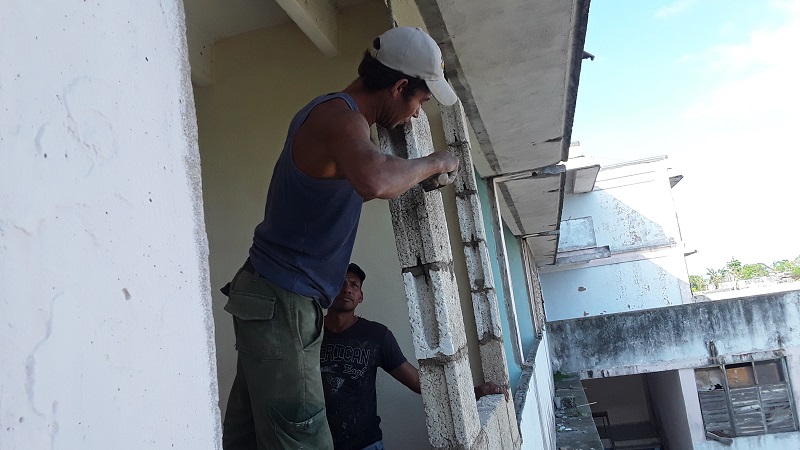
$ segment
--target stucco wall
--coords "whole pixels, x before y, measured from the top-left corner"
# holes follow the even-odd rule
[[[599,377],[703,366],[720,361],[725,363],[738,362],[739,358],[747,359],[751,354],[758,358],[772,357],[795,353],[800,342],[800,330],[797,326],[800,316],[800,290],[679,306],[553,322],[548,323],[555,368],[565,373],[580,372],[583,378]]]
[[[522,259],[522,251],[518,239],[511,232],[508,228],[504,226],[504,236],[508,258],[509,267],[511,274],[513,293],[517,318],[518,331],[522,342],[522,353],[527,354],[533,349],[536,339],[531,309],[531,301],[529,297],[525,272],[526,269]],[[488,216],[489,208],[486,206],[485,210]]]
[[[541,341],[537,341],[538,347],[534,361],[533,372],[525,397],[525,404],[520,416],[520,429],[523,441],[522,449],[529,450],[554,449],[556,442],[555,421],[553,405],[554,392],[552,367],[548,350],[548,337],[545,331]]]
[[[540,277],[548,321],[552,321],[678,305],[682,303],[683,293],[682,282],[676,274],[687,271],[681,250],[651,258],[615,264],[602,265],[559,272],[541,273]]]
[[[600,168],[593,192],[566,196],[562,212],[562,220],[591,216],[594,221],[597,245],[608,245],[612,252],[662,244],[680,240],[678,227],[667,170],[666,159],[652,162]]]
[[[787,449],[795,449],[800,448],[800,433],[796,432],[785,433],[747,437],[738,437],[733,439],[733,444],[729,446],[724,445],[712,440],[695,441],[693,444],[693,450],[756,450],[773,449],[778,450]]]
[[[665,441],[665,447],[679,449],[692,449],[692,439],[690,431],[686,405],[684,399],[685,392],[681,379],[681,372],[689,372],[692,376],[692,384],[686,387],[692,389],[691,393],[697,396],[694,386],[693,370],[675,370],[646,374],[652,402],[652,406],[657,422],[661,427],[661,435]]]
[[[274,164],[282,148],[289,122],[296,111],[318,94],[342,90],[357,76],[356,69],[364,51],[375,37],[390,26],[383,2],[376,1],[343,11],[339,17],[341,55],[332,59],[323,56],[294,24],[290,24],[238,36],[218,43],[214,50],[215,84],[196,90],[205,200],[211,255],[211,275],[214,299],[214,317],[217,333],[220,403],[223,413],[235,371],[236,354],[230,315],[223,310],[225,299],[217,290],[230,279],[246,258],[254,227],[262,219],[267,189]],[[387,201],[373,200],[364,205],[352,259],[365,269],[367,277],[363,287],[365,299],[357,311],[358,315],[386,324],[395,334],[406,357],[415,364],[407,307]],[[379,370],[378,383],[378,408],[387,445],[396,448],[425,448],[428,443],[421,398]],[[477,348],[468,285],[460,281],[459,285],[471,349]],[[425,105],[437,149],[444,146],[439,107],[434,100]],[[456,268],[461,275],[466,272],[462,250],[453,249]],[[445,194],[445,205],[449,216],[455,217],[455,200]],[[473,351],[472,355],[476,381],[481,380],[480,366]],[[458,242],[458,231],[451,229],[451,240]],[[414,17],[411,10],[402,17]]]
[[[68,448],[73,449],[193,449],[218,448],[219,422],[213,340],[195,122],[184,39],[182,2],[70,2],[47,0],[36,2],[1,2],[0,14],[0,158],[0,287],[0,447],[10,449]]]

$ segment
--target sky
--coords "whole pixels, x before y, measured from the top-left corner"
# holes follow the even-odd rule
[[[583,61],[572,138],[601,165],[665,155],[674,173],[685,176],[672,190],[685,247],[698,253],[686,257],[690,275],[705,275],[707,268],[721,268],[733,257],[745,264],[771,262],[800,256],[800,59],[800,1],[704,0],[648,1],[596,0],[591,2],[585,47],[596,59]]]

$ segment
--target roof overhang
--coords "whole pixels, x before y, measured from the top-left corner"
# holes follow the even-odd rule
[[[512,232],[529,243],[537,266],[554,263],[564,191],[567,181],[567,169],[557,164],[568,159],[589,6],[589,0],[574,0],[554,2],[487,2],[483,0],[416,0],[429,32],[442,47],[447,75],[461,99],[478,143],[473,158],[482,177],[495,177],[502,218]],[[587,169],[571,179],[571,188],[590,189],[593,185],[592,169]]]

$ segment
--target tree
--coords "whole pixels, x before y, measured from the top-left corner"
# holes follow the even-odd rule
[[[740,272],[741,279],[745,280],[757,278],[764,277],[769,275],[769,267],[761,263],[755,264],[746,264],[741,267]]]
[[[726,263],[725,269],[731,274],[734,280],[735,284],[735,289],[739,289],[738,281],[743,277],[741,272],[742,268],[742,263],[738,260],[732,257],[730,261]]]
[[[691,290],[694,292],[698,292],[707,290],[708,288],[706,281],[702,276],[694,275],[690,275],[689,278]]]
[[[774,271],[778,273],[782,273],[788,271],[790,267],[791,263],[791,262],[785,259],[784,260],[774,261],[771,266]]]
[[[773,262],[772,269],[778,274],[784,275],[788,275],[795,279],[800,278],[800,256],[791,261],[785,259],[783,260]]]
[[[727,271],[723,268],[724,269],[707,269],[707,274],[709,278],[709,283],[713,284],[715,289],[719,289],[719,284],[724,280],[727,275]]]

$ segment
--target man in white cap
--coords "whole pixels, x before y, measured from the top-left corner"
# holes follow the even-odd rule
[[[323,308],[328,308],[340,289],[352,252],[363,201],[395,198],[424,180],[448,173],[446,184],[453,182],[459,160],[447,152],[436,152],[426,157],[408,160],[382,154],[370,140],[370,126],[375,123],[392,129],[418,116],[422,105],[432,97],[448,106],[458,99],[444,77],[441,52],[434,40],[419,28],[393,28],[374,40],[358,68],[359,77],[342,92],[318,96],[296,114],[290,125],[285,145],[275,166],[266,202],[264,219],[256,228],[248,259],[224,291],[230,297],[225,308],[233,316],[238,354],[236,377],[232,387],[223,424],[223,449],[332,449],[320,373],[320,350],[323,322]]]

